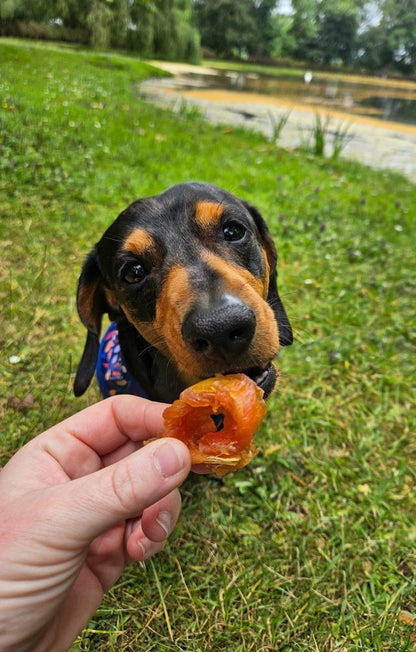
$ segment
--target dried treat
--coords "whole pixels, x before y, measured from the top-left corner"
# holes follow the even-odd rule
[[[264,392],[245,374],[233,374],[206,379],[188,388],[181,393],[180,398],[164,411],[164,420],[165,426],[160,436],[174,437],[184,442],[190,451],[193,464],[203,464],[211,468],[214,473],[221,475],[244,466],[256,455],[257,450],[252,441],[253,437],[266,413],[266,405],[262,397]]]

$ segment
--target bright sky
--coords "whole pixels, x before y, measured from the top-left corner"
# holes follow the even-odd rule
[[[279,13],[290,15],[293,11],[292,9],[291,0],[280,0],[278,7],[279,11]]]
[[[371,25],[378,25],[380,18],[380,12],[376,2],[370,0],[365,4],[366,15],[361,26],[361,29],[364,29]],[[280,0],[278,7],[278,12],[287,15],[291,15],[293,11],[291,0]]]

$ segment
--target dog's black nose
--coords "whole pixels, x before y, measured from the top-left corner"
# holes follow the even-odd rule
[[[190,311],[184,321],[182,328],[182,336],[184,340],[195,352],[209,356],[219,354],[223,355],[228,353],[234,355],[242,354],[247,350],[253,338],[256,327],[256,317],[252,309],[237,299],[226,297],[206,308],[196,308]]]

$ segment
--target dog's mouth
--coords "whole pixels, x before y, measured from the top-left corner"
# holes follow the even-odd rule
[[[264,398],[268,398],[276,383],[277,377],[277,371],[272,362],[268,362],[264,367],[255,366],[244,369],[228,369],[224,372],[215,374],[217,376],[236,373],[243,373],[252,379],[264,393]]]

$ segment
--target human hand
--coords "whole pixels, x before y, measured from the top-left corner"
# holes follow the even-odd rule
[[[182,483],[190,469],[189,450],[177,439],[159,439],[143,447],[141,442],[155,436],[162,426],[163,405],[127,395],[107,399],[71,417],[30,441],[5,466],[0,475],[0,650],[20,651],[66,650],[97,609],[105,592],[114,584],[128,561],[142,560],[161,550],[179,515],[180,497],[177,487]]]

